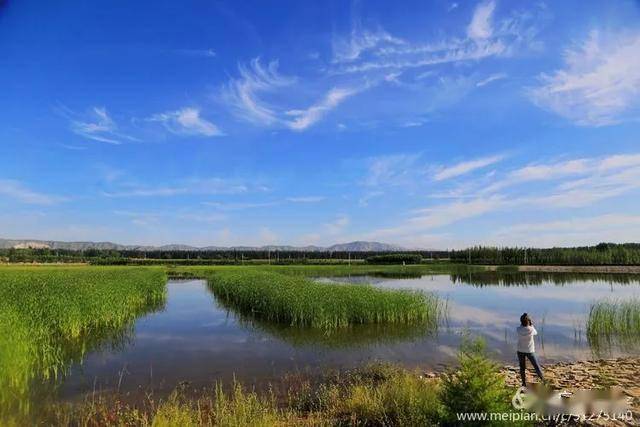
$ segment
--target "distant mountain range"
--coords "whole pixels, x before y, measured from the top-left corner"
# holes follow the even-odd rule
[[[74,242],[31,240],[0,239],[0,249],[19,248],[41,248],[75,250],[86,250],[90,249],[107,250],[137,250],[158,251],[162,250],[169,251],[219,251],[230,250],[255,251],[259,250],[284,251],[301,251],[314,252],[318,251],[347,252],[390,252],[408,250],[400,246],[376,242],[357,241],[324,247],[310,245],[301,247],[282,245],[284,246],[273,245],[257,247],[251,246],[237,246],[229,247],[215,246],[197,247],[179,244],[172,244],[159,246],[125,245],[109,242]]]

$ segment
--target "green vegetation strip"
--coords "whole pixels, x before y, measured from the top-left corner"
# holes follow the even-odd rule
[[[622,338],[640,338],[640,299],[635,298],[623,301],[602,301],[592,305],[590,311],[587,323],[587,333],[590,338],[613,338],[617,337]]]
[[[226,269],[208,271],[202,269],[201,274],[207,278],[211,289],[219,300],[237,310],[242,314],[270,321],[297,326],[320,328],[327,330],[362,324],[412,324],[421,323],[428,327],[435,329],[444,310],[444,304],[435,294],[410,291],[381,289],[366,285],[330,284],[318,283],[306,278],[259,270],[243,271]]]
[[[163,269],[149,268],[93,267],[0,267],[0,412],[26,408],[16,408],[14,404],[25,405],[28,401],[29,386],[34,379],[46,380],[57,377],[75,360],[79,360],[88,351],[99,346],[104,342],[121,338],[136,317],[163,304],[165,296],[166,275]]]
[[[364,276],[362,275],[403,278],[413,278],[431,274],[466,274],[486,271],[486,267],[460,264],[439,264],[417,265],[373,265],[360,264],[356,265],[256,265],[234,266],[189,266],[169,267],[168,272],[171,278],[188,275],[202,278],[214,271],[257,272],[274,272],[293,276],[316,277]]]

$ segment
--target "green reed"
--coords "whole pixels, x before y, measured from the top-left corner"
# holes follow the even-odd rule
[[[427,328],[436,329],[445,306],[435,294],[412,291],[381,289],[366,285],[330,284],[318,283],[306,278],[261,270],[228,270],[201,270],[201,274],[208,279],[209,285],[216,296],[225,304],[237,310],[244,315],[287,325],[318,328],[328,330],[363,324],[424,324]]]
[[[622,339],[631,338],[637,339],[640,338],[640,299],[636,298],[625,300],[609,300],[596,303],[591,306],[587,323],[587,334],[590,339],[605,338],[618,338]]]
[[[162,269],[110,267],[0,267],[0,420],[3,411],[19,411],[28,412],[30,385],[36,379],[42,381],[52,380],[63,374],[71,362],[80,360],[87,351],[98,347],[105,342],[113,342],[121,339],[136,317],[163,304],[165,296],[166,275]]]

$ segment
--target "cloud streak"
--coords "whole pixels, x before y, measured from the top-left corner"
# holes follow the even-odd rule
[[[110,115],[105,107],[94,107],[83,117],[69,109],[63,107],[61,110],[63,115],[70,120],[70,130],[76,134],[85,138],[100,142],[116,145],[121,145],[123,140],[132,141],[140,141],[136,138],[125,134],[119,131],[118,126]]]
[[[541,85],[528,91],[534,103],[581,126],[605,126],[640,117],[640,41],[640,32],[615,34],[604,34],[598,31],[592,31],[584,42],[576,47],[566,49],[564,55],[565,67],[549,74],[539,75]]]
[[[515,13],[494,22],[495,1],[489,1],[478,4],[466,29],[465,37],[449,36],[437,41],[425,42],[416,42],[397,38],[382,30],[371,32],[356,26],[348,38],[337,46],[355,46],[350,49],[336,50],[334,42],[334,67],[330,70],[334,75],[385,72],[425,68],[448,64],[477,61],[493,57],[511,56],[521,50],[536,46],[535,38],[538,31],[536,16],[526,13]],[[348,55],[343,52],[353,52]]]
[[[154,197],[170,197],[184,195],[205,195],[228,194],[241,194],[250,190],[246,185],[236,183],[220,178],[207,178],[205,179],[191,179],[185,180],[175,185],[161,186],[145,186],[129,183],[120,183],[119,188],[113,191],[104,191],[103,193],[106,197],[117,198]]]
[[[32,190],[21,182],[16,180],[4,179],[0,179],[0,195],[14,199],[26,204],[43,205],[53,205],[68,200],[67,198],[59,196],[50,195]]]
[[[200,109],[187,107],[179,110],[156,114],[148,118],[146,121],[162,123],[165,128],[174,134],[183,135],[190,135],[211,137],[216,136],[223,136],[224,134],[215,124],[201,117],[200,113]]]
[[[497,155],[495,156],[485,157],[469,161],[462,162],[452,166],[444,168],[435,174],[434,178],[437,182],[467,174],[471,172],[497,163],[504,159],[505,156],[501,155]]]
[[[477,192],[460,196],[453,201],[411,211],[405,221],[397,226],[375,230],[368,236],[374,238],[393,238],[404,240],[417,233],[424,233],[492,213],[509,212],[526,209],[530,212],[541,211],[547,213],[552,210],[560,211],[591,206],[606,200],[640,191],[640,155],[635,153],[612,155],[600,158],[586,158],[565,160],[560,162],[530,164],[492,177],[494,184],[482,186]],[[469,172],[478,168],[473,167],[488,162],[488,157],[475,164],[471,162],[462,163],[443,171],[448,176]],[[531,183],[539,183],[544,185],[534,187]],[[525,187],[527,191],[517,191]]]
[[[247,66],[240,64],[238,67],[239,77],[231,79],[223,88],[222,97],[234,110],[240,117],[256,124],[271,125],[278,121],[277,115],[274,108],[260,98],[260,94],[273,92],[281,88],[292,85],[297,79],[293,77],[283,76],[278,72],[278,61],[271,61],[267,66],[263,66],[259,58],[254,58]]]
[[[332,110],[339,106],[345,100],[359,91],[355,89],[344,87],[333,87],[316,103],[302,109],[293,109],[268,103],[261,98],[261,94],[273,94],[291,86],[300,81],[295,77],[279,74],[277,61],[271,61],[265,68],[261,63],[259,58],[255,58],[247,66],[239,65],[239,77],[231,79],[223,88],[221,92],[221,97],[233,110],[239,118],[261,126],[282,127],[297,131],[303,131],[314,125]]]
[[[493,33],[492,22],[493,14],[496,5],[494,1],[487,1],[481,3],[476,6],[472,19],[467,28],[467,34],[470,39],[475,40],[483,40],[491,37]]]
[[[304,110],[291,110],[286,113],[288,115],[296,118],[291,121],[287,121],[286,123],[288,127],[294,130],[299,131],[306,129],[321,119],[326,114],[335,108],[350,96],[354,95],[357,91],[351,89],[339,88],[332,88],[320,102]]]

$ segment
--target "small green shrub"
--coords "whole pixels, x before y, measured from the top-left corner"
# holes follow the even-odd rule
[[[443,376],[442,380],[440,398],[444,406],[444,425],[459,425],[458,414],[465,413],[506,413],[514,411],[511,401],[514,392],[506,386],[504,375],[500,374],[498,365],[491,361],[486,355],[485,344],[481,339],[471,340],[465,337],[458,355],[459,368],[454,371],[450,371]],[[476,425],[494,425],[490,420]],[[495,421],[495,425],[505,425],[500,421]]]

